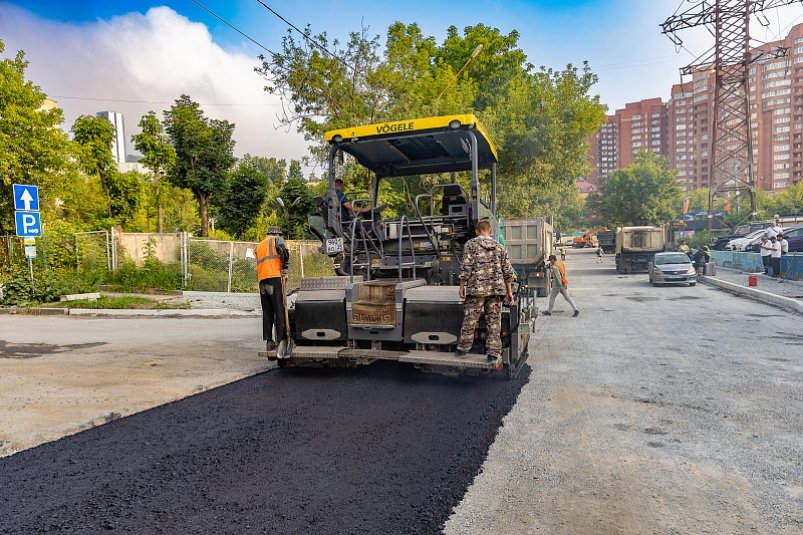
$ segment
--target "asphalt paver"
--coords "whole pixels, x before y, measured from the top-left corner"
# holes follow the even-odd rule
[[[0,459],[0,534],[38,533],[429,533],[438,532],[480,469],[505,415],[510,411],[531,370],[526,366],[515,380],[430,375],[395,363],[380,363],[358,370],[273,370]]]

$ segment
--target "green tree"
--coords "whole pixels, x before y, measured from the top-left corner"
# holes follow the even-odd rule
[[[210,197],[224,193],[227,174],[234,162],[233,150],[234,142],[232,138],[234,125],[226,121],[207,118],[197,103],[192,101],[188,95],[182,95],[169,110],[164,112],[165,129],[169,136],[176,151],[176,163],[168,178],[177,186],[191,190],[197,201],[201,220],[200,236],[208,236]]]
[[[98,179],[107,197],[108,213],[109,219],[115,216],[112,197],[112,182],[117,171],[113,155],[111,151],[115,136],[115,128],[106,118],[83,115],[76,119],[72,127],[72,131],[74,135],[74,140],[79,146],[78,154],[81,167],[87,174]]]
[[[45,106],[46,96],[39,86],[26,79],[25,72],[28,66],[22,51],[18,51],[13,59],[7,58],[0,59],[0,235],[11,234],[14,228],[12,196],[12,183],[36,185],[40,187],[40,209],[50,215],[57,209],[56,198],[76,180],[77,173],[70,159],[70,143],[66,134],[58,127],[63,119],[62,110],[56,107],[49,108]],[[5,44],[0,39],[0,55],[5,51]]]
[[[134,219],[141,202],[143,187],[143,175],[136,171],[131,171],[123,173],[115,172],[109,177],[109,191],[111,198],[111,206],[113,214],[117,219],[118,223],[125,226],[131,223]]]
[[[379,37],[369,38],[365,32],[353,33],[343,48],[335,41],[330,44],[325,33],[314,37],[307,29],[308,38],[335,51],[335,57],[324,55],[318,48],[298,43],[290,34],[284,39],[282,52],[264,59],[259,71],[268,78],[267,90],[280,96],[290,104],[284,117],[285,124],[294,124],[307,139],[316,142],[311,151],[321,158],[327,153],[321,141],[324,131],[352,125],[447,113],[476,113],[491,132],[499,151],[500,208],[512,216],[532,215],[538,204],[522,203],[516,193],[524,193],[529,200],[550,183],[571,184],[579,177],[587,174],[588,137],[604,123],[604,106],[588,93],[597,79],[585,63],[581,70],[569,65],[564,70],[534,69],[518,45],[518,33],[503,34],[497,29],[481,25],[466,27],[461,34],[452,26],[443,44],[438,46],[434,38],[423,35],[416,24],[405,25],[397,22],[388,27],[384,56],[379,55]],[[363,187],[370,186],[370,176],[363,175]],[[481,53],[471,58],[478,45],[482,45]],[[516,181],[528,182],[523,190]],[[405,183],[405,187],[416,188],[414,183]]]
[[[139,123],[141,132],[132,136],[135,147],[144,155],[140,161],[152,174],[150,188],[156,201],[157,223],[157,233],[163,233],[162,181],[163,177],[172,172],[176,160],[176,150],[170,143],[169,138],[165,132],[163,127],[153,111],[150,111],[142,117]],[[146,214],[148,231],[150,230],[150,217]]]
[[[279,194],[287,210],[286,218],[282,209],[282,220],[290,238],[301,239],[307,235],[307,215],[314,210],[311,190],[303,179],[301,172],[300,162],[293,160],[290,164],[288,179],[281,187]]]
[[[676,217],[680,194],[680,189],[676,181],[675,171],[667,168],[665,158],[653,153],[638,153],[632,165],[614,172],[601,179],[598,192],[590,195],[592,203],[598,207],[601,218],[610,226],[633,226],[662,224]]]
[[[275,169],[279,164],[274,158],[270,159],[245,155],[229,174],[225,193],[222,201],[217,208],[221,228],[232,235],[242,239],[247,229],[253,225],[261,212],[270,192],[274,195],[278,190],[275,180]],[[279,172],[283,173],[284,161]]]

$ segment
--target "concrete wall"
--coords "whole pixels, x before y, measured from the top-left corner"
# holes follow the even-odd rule
[[[133,260],[138,265],[142,265],[146,257],[149,241],[153,244],[153,251],[157,259],[165,263],[176,263],[180,262],[181,256],[180,247],[181,245],[180,234],[119,233],[115,233],[115,239],[117,240],[118,256],[118,264],[126,258]]]
[[[712,258],[717,266],[736,269],[748,272],[763,272],[763,263],[759,253],[743,252],[717,251],[712,251]],[[781,258],[781,272],[788,280],[803,280],[803,253],[792,253]]]

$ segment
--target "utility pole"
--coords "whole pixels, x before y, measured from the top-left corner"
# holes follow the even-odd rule
[[[801,0],[700,0],[687,10],[669,17],[661,26],[663,32],[679,47],[683,42],[675,33],[680,30],[703,26],[715,37],[714,45],[691,64],[681,69],[681,76],[697,73],[713,73],[715,90],[709,139],[710,144],[708,184],[709,188],[708,231],[712,229],[714,197],[718,193],[748,191],[752,218],[757,214],[749,83],[749,65],[760,59],[785,57],[787,49],[781,46],[771,50],[766,47],[751,48],[749,27],[751,15],[764,16],[762,11],[795,3]]]

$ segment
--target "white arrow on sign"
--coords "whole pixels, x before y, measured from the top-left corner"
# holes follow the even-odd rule
[[[27,211],[30,211],[30,206],[33,199],[28,189],[26,188],[20,196],[20,200],[24,203],[25,208],[23,208]]]

